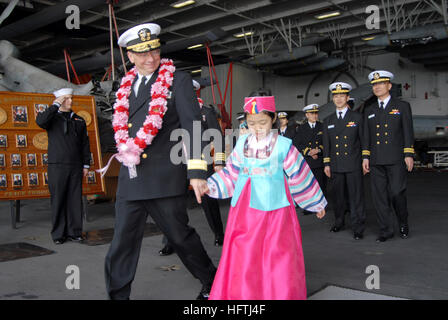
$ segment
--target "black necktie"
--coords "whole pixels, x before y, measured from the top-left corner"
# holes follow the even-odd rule
[[[342,113],[344,112],[340,111],[339,112],[339,118],[337,119],[342,120]]]
[[[382,101],[381,100],[380,105],[381,110],[385,109],[384,108],[384,102]]]
[[[137,93],[137,98],[144,90],[144,89],[146,82],[147,78],[145,77],[144,76],[141,80]]]

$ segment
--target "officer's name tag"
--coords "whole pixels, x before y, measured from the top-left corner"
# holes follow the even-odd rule
[[[335,127],[335,125],[330,125],[329,124],[328,129],[331,129]]]
[[[375,117],[375,114],[372,114],[368,116],[368,119]]]

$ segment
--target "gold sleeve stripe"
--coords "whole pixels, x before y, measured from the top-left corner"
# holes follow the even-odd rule
[[[414,148],[404,148],[404,153],[415,153]]]
[[[225,153],[216,153],[215,156],[215,161],[217,160],[221,161],[225,161],[226,157]]]
[[[371,154],[369,150],[363,150],[362,153],[362,155],[369,155],[370,157],[370,153]]]
[[[306,155],[306,154],[309,149],[308,147],[303,150],[303,154]]]
[[[330,158],[328,157],[329,158],[324,158],[323,161],[325,163],[329,163],[330,162]]]
[[[207,162],[203,160],[199,160],[193,159],[194,160],[189,160],[188,163],[187,169],[190,170],[202,170],[207,171]]]

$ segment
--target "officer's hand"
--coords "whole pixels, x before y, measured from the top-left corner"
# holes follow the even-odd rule
[[[312,157],[312,159],[316,160],[317,158],[318,160],[318,155],[316,154],[315,153]]]
[[[318,219],[322,219],[325,215],[326,214],[325,209],[321,211],[316,214],[316,216]]]
[[[88,173],[89,169],[85,168],[83,168],[83,177],[86,177]]]
[[[315,149],[311,149],[311,150],[308,154],[308,155],[313,157],[313,156],[318,154],[319,153],[319,149],[317,148],[313,148]]]
[[[410,173],[413,169],[414,161],[413,157],[405,157],[405,161],[407,168],[407,169]]]
[[[190,183],[193,188],[198,203],[201,204],[202,202],[201,197],[206,193],[209,191],[206,180],[202,179],[190,179]]]
[[[364,159],[362,163],[363,173],[364,175],[370,172],[369,161],[369,159]]]
[[[65,100],[65,97],[63,96],[61,96],[57,98],[53,101],[53,104],[58,103],[61,105],[62,105]]]
[[[219,165],[215,165],[214,167],[214,171],[217,172],[221,171],[224,167],[225,166]]]
[[[331,173],[330,166],[325,166],[324,171],[327,177],[329,178],[331,177]]]

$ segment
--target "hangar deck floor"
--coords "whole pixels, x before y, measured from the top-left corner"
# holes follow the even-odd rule
[[[384,243],[375,243],[377,227],[370,195],[366,192],[367,224],[364,240],[355,241],[349,228],[337,233],[329,233],[333,220],[333,213],[330,209],[322,221],[312,215],[303,216],[300,210],[297,211],[302,230],[303,244],[307,277],[308,295],[312,295],[328,285],[354,289],[387,296],[410,299],[448,299],[448,172],[426,172],[418,171],[409,175],[408,194],[410,237],[404,240],[397,236]],[[55,251],[53,254],[0,262],[0,299],[40,299],[85,300],[106,299],[104,280],[104,258],[108,249],[108,244],[91,246],[77,243],[53,244],[49,235],[50,225],[49,199],[22,201],[22,221],[16,230],[11,229],[9,202],[0,202],[0,244],[23,242]],[[187,300],[195,298],[200,289],[200,283],[189,274],[176,255],[161,257],[157,253],[161,246],[161,235],[144,237],[137,274],[133,284],[132,299],[183,299]],[[206,249],[214,262],[218,264],[221,248],[213,246],[213,235],[200,208],[189,209],[190,222],[200,235]],[[113,203],[103,202],[89,206],[89,222],[84,223],[84,230],[89,231],[113,228]],[[77,265],[80,271],[80,290],[67,290],[65,283],[67,278],[66,269],[68,265]],[[378,266],[380,273],[380,289],[366,289],[366,268],[371,265]],[[223,201],[221,207],[222,216],[225,223],[228,210],[228,201]],[[336,294],[329,299],[345,299],[345,295]],[[180,266],[178,271],[169,266]]]

